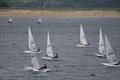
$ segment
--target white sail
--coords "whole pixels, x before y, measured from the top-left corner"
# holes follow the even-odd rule
[[[41,16],[38,20],[39,23],[42,23],[42,19]]]
[[[29,49],[32,51],[37,51],[37,48],[32,34],[31,31],[30,27],[28,27],[28,39]]]
[[[38,60],[35,53],[31,51],[31,61],[33,68],[37,70],[40,69],[39,61]]]
[[[99,42],[99,53],[103,55],[105,55],[105,47],[103,39],[102,29],[100,27],[100,31]]]
[[[105,41],[106,53],[107,60],[110,64],[114,64],[118,63],[117,57],[116,56],[114,52],[108,39],[107,35],[105,35]]]
[[[88,44],[86,38],[86,37],[83,30],[82,24],[80,24],[80,43],[84,45],[87,45]]]
[[[47,55],[50,57],[54,57],[51,45],[50,41],[49,30],[47,33]]]
[[[8,21],[9,22],[11,22],[12,24],[13,21],[11,16]]]

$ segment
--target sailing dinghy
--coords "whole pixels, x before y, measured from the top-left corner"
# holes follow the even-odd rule
[[[107,35],[105,35],[105,43],[106,53],[106,57],[108,62],[106,63],[100,63],[103,65],[113,67],[120,67],[120,63],[117,58],[114,52],[108,39]]]
[[[95,56],[105,58],[106,56],[105,51],[105,47],[103,38],[102,29],[100,28],[99,43],[99,53],[93,55],[97,55]]]
[[[13,22],[13,20],[11,16],[8,20],[8,23],[12,24]]]
[[[80,24],[80,44],[77,45],[77,47],[88,47],[89,45],[89,43],[87,42],[85,34],[83,30],[82,24]]]
[[[36,47],[36,45],[32,34],[31,31],[30,27],[28,27],[28,40],[29,50],[28,51],[24,51],[24,53],[31,53],[31,48],[31,46],[33,50],[32,51],[35,53],[41,53],[40,49]]]
[[[42,19],[43,18],[39,17],[37,23],[40,24],[42,23]]]
[[[51,60],[60,60],[58,58],[58,54],[56,53],[55,55],[53,52],[50,41],[49,30],[47,33],[47,47],[46,56],[44,57],[42,57],[42,59]]]
[[[25,67],[25,70],[29,71],[33,71],[38,72],[38,71],[41,72],[50,72],[50,70],[47,66],[46,63],[44,66],[40,66],[39,62],[37,58],[36,53],[33,53],[35,52],[31,50],[31,60],[32,66],[28,67]]]

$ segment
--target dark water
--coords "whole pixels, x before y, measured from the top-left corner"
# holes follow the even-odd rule
[[[106,62],[106,59],[101,59],[94,56],[92,55],[98,52],[98,50],[99,28],[102,27],[104,35],[105,33],[107,34],[113,48],[118,58],[119,61],[120,59],[120,18],[81,18],[83,17],[77,18],[72,18],[64,17],[66,18],[60,17],[43,17],[43,23],[40,25],[36,23],[36,21],[37,17],[14,17],[13,19],[14,23],[13,24],[9,24],[7,23],[8,17],[0,17],[0,80],[120,80],[120,68],[112,68],[101,65],[102,62]],[[30,26],[35,40],[37,45],[38,46],[39,46],[42,51],[42,53],[37,55],[40,64],[46,63],[52,70],[52,72],[46,73],[38,73],[25,71],[23,70],[24,66],[29,65],[31,65],[30,60],[30,55],[23,52],[24,50],[28,49],[28,44],[27,40],[28,36],[28,28],[27,30],[28,25]],[[50,32],[51,46],[52,44],[53,51],[58,53],[61,60],[57,61],[46,61],[41,59],[41,57],[45,55],[46,48],[47,34],[47,30],[51,31]],[[84,31],[86,35],[88,43],[89,41],[90,43],[90,47],[88,48],[77,48],[76,46],[79,42],[79,24],[82,23],[83,25]]]

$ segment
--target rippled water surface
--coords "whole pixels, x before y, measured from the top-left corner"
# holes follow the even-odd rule
[[[18,16],[20,17],[13,17],[13,24],[9,24],[7,23],[8,17],[0,17],[0,80],[120,80],[120,68],[116,68],[106,67],[100,64],[103,62],[106,62],[106,59],[96,58],[98,57],[93,56],[93,54],[98,53],[99,28],[102,27],[103,33],[104,34],[106,33],[116,54],[119,61],[120,61],[120,18],[86,18],[78,17],[80,18],[68,17],[43,17],[43,22],[41,25],[36,23],[37,19],[37,17],[22,17]],[[24,51],[28,49],[28,26],[30,26],[35,40],[37,45],[38,46],[39,46],[42,52],[43,53],[37,54],[37,55],[39,62],[41,65],[45,63],[49,66],[52,71],[52,72],[45,73],[24,71],[24,66],[31,65],[30,59],[30,55],[29,54],[25,54]],[[41,57],[45,55],[46,51],[47,34],[47,30],[51,31],[50,32],[50,37],[51,43],[53,50],[53,52],[57,52],[59,54],[60,60],[58,61],[46,61],[41,59]],[[90,44],[90,48],[77,48],[76,46],[79,42],[79,24],[83,24],[84,31],[87,38],[87,40]]]

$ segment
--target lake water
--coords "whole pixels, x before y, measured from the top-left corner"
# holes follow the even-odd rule
[[[102,59],[92,55],[98,53],[99,30],[101,26],[104,35],[106,33],[115,52],[119,61],[120,61],[120,18],[112,18],[106,17],[108,18],[102,17],[94,18],[90,17],[88,18],[78,17],[80,18],[72,17],[41,17],[43,18],[43,22],[41,25],[36,23],[38,17],[30,17],[14,16],[13,19],[13,24],[9,24],[7,23],[8,19],[8,17],[0,17],[0,80],[120,80],[120,68],[116,68],[106,67],[100,64],[103,62],[106,62],[106,59],[102,58]],[[38,54],[37,55],[40,65],[43,65],[45,62],[53,72],[44,73],[27,71],[24,70],[24,66],[26,66],[31,65],[30,54],[25,54],[24,51],[28,49],[28,26],[30,26],[36,43],[38,47],[40,47],[42,53]],[[53,50],[53,52],[57,52],[61,60],[57,61],[50,61],[42,60],[41,57],[46,55],[47,30],[51,31],[50,32],[50,37],[51,43]],[[90,43],[90,47],[86,48],[79,48],[75,46],[80,43],[79,42],[79,25],[83,23],[83,28],[88,42]]]

